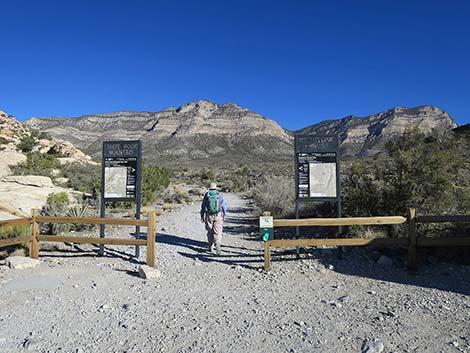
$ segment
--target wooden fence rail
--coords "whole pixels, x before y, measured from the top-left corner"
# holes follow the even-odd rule
[[[417,237],[416,232],[416,223],[423,223],[446,222],[470,222],[470,215],[454,216],[455,215],[442,216],[417,216],[416,209],[413,208],[408,210],[407,217],[397,216],[371,217],[337,218],[286,219],[273,219],[273,227],[314,226],[341,226],[364,225],[394,225],[407,223],[408,231],[408,238],[343,238],[321,239],[275,239],[266,241],[264,245],[264,267],[267,272],[271,267],[271,248],[281,248],[315,246],[361,246],[368,245],[408,247],[408,266],[410,270],[415,270],[417,266],[417,247],[424,247],[455,246],[470,246],[470,237],[424,238]]]
[[[147,220],[128,219],[116,218],[92,218],[86,217],[82,218],[74,217],[60,217],[40,216],[38,209],[32,209],[32,217],[28,217],[4,221],[0,221],[0,227],[8,227],[18,225],[31,225],[31,236],[19,237],[0,240],[0,247],[29,243],[29,249],[30,257],[35,258],[39,258],[39,241],[58,242],[66,242],[84,244],[128,245],[141,245],[147,247],[147,266],[155,267],[156,218],[156,212],[149,212]],[[40,223],[44,222],[51,223],[96,224],[138,226],[147,227],[147,239],[102,238],[92,237],[64,236],[40,235]]]

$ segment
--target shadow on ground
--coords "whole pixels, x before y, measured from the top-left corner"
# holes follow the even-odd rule
[[[373,279],[375,280],[402,284],[453,292],[465,295],[470,295],[470,267],[440,262],[433,264],[429,264],[422,262],[417,272],[411,272],[407,270],[404,261],[407,253],[403,250],[397,250],[392,254],[395,264],[389,266],[385,266],[377,264],[374,254],[378,254],[370,249],[365,248],[348,250],[339,257],[337,251],[329,251],[326,256],[324,249],[308,249],[309,257],[316,258],[325,266],[333,265],[336,272],[346,275]],[[305,258],[305,254],[300,256]],[[281,266],[280,262],[277,266]]]

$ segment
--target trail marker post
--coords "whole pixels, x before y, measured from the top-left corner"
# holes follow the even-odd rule
[[[274,226],[273,223],[273,218],[269,212],[265,212],[264,211],[263,216],[261,216],[259,220],[260,234],[261,239],[266,242],[266,241],[273,240],[274,238],[274,234],[273,230]]]

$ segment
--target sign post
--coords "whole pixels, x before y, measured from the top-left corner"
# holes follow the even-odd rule
[[[337,135],[295,135],[295,166],[296,200],[295,207],[296,219],[299,219],[300,205],[303,202],[332,202],[336,203],[337,213],[337,217],[341,217],[341,198],[339,140]],[[299,227],[296,227],[296,236],[299,237]],[[339,230],[340,234],[342,230],[340,226]],[[298,248],[297,255],[299,255]]]
[[[101,218],[105,218],[106,214],[105,210],[106,202],[136,202],[136,219],[140,219],[141,203],[141,186],[142,144],[139,139],[138,141],[107,141],[103,142],[101,184],[101,205],[100,212]],[[105,226],[100,224],[100,237],[105,238]],[[140,227],[136,226],[135,234],[136,238],[140,238]],[[140,256],[140,247],[136,244],[135,253],[136,257]],[[104,255],[104,245],[100,244],[99,255]]]

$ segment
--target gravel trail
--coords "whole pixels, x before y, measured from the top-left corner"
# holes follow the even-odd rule
[[[109,247],[105,257],[97,257],[93,246],[64,246],[54,251],[41,251],[42,266],[33,270],[12,271],[0,265],[0,353],[13,352],[224,352],[470,352],[470,271],[468,267],[440,263],[423,265],[418,274],[412,275],[399,266],[378,266],[372,252],[357,248],[349,251],[340,260],[331,249],[318,249],[306,254],[302,260],[295,260],[293,256],[274,253],[273,269],[269,274],[262,271],[262,244],[252,232],[257,232],[250,217],[249,202],[234,194],[226,194],[229,212],[224,233],[223,254],[219,257],[207,253],[205,230],[199,219],[199,204],[188,205],[158,217],[156,263],[162,274],[159,279],[146,281],[138,277],[136,271],[145,258],[145,248],[138,260],[132,258],[133,247]],[[129,228],[109,228],[111,236],[129,236]]]

